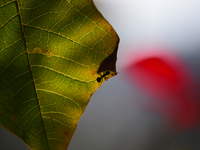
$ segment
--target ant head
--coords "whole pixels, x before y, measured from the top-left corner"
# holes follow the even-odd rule
[[[97,80],[97,82],[101,82],[101,79],[103,78],[99,77],[95,80]]]

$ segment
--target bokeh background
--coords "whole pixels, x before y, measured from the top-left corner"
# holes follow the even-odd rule
[[[182,128],[174,123],[173,119],[166,115],[170,110],[163,109],[167,112],[162,114],[156,107],[151,108],[149,104],[158,102],[162,104],[162,96],[156,96],[156,94],[149,93],[147,88],[145,89],[141,87],[136,78],[130,75],[126,68],[132,64],[137,63],[133,60],[139,60],[154,56],[161,56],[158,54],[162,53],[162,58],[168,58],[163,55],[167,50],[167,53],[181,63],[191,75],[192,80],[195,84],[194,89],[188,89],[189,93],[194,90],[198,93],[199,91],[198,85],[200,84],[200,11],[200,0],[137,0],[93,0],[97,7],[114,28],[120,37],[120,41],[117,64],[118,75],[108,80],[98,89],[92,97],[85,112],[79,121],[77,129],[68,148],[70,150],[137,150],[200,150],[200,126],[197,121],[195,125],[189,126]],[[24,143],[14,136],[0,127],[0,146],[2,150],[14,150],[12,149],[28,150]],[[194,96],[196,101],[200,100],[198,96]],[[168,99],[175,98],[173,96]]]

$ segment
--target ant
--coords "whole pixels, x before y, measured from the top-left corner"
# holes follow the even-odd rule
[[[102,76],[97,78],[97,80],[96,78],[97,82],[101,82],[101,81],[104,77],[106,80],[105,76],[110,74],[110,71],[106,71]]]

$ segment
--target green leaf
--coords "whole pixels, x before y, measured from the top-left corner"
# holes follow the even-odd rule
[[[115,63],[116,59],[118,41],[118,37],[114,30],[98,11],[91,0],[0,0],[0,125],[23,140],[30,149],[35,150],[66,150],[77,125],[79,119],[83,113],[92,95],[106,79],[116,75]],[[108,69],[111,74],[102,77],[100,82],[97,82],[97,78],[104,74]]]

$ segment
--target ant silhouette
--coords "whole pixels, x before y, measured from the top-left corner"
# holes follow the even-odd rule
[[[102,76],[97,78],[97,80],[96,78],[97,82],[101,82],[101,81],[104,77],[106,80],[105,76],[110,74],[110,71],[106,71]]]

